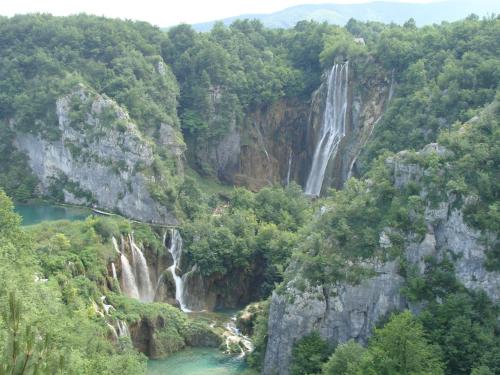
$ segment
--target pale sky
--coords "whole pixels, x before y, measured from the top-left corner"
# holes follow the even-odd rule
[[[0,0],[0,14],[6,16],[36,12],[49,13],[60,16],[81,13],[85,13],[103,16],[146,21],[159,26],[169,26],[181,23],[197,23],[215,20],[248,13],[271,13],[295,5],[303,4],[334,3],[365,3],[369,0],[334,0],[328,1],[314,0],[174,0],[97,0]],[[388,0],[399,2],[430,3],[438,0]]]

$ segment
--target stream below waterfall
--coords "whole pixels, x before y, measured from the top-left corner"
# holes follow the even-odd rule
[[[173,354],[167,358],[159,360],[149,360],[147,374],[150,375],[230,375],[243,374],[247,368],[244,355],[232,354],[226,354],[219,349],[215,348],[187,348],[179,352]],[[191,319],[200,320],[204,320],[208,325],[214,326],[225,327],[229,333],[237,328],[232,328],[237,310],[225,310],[216,312],[197,312],[188,314]]]

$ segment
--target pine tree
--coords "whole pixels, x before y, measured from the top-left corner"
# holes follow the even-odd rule
[[[22,314],[22,305],[19,299],[17,299],[14,292],[10,292],[8,298],[8,305],[3,314],[2,318],[5,323],[7,331],[7,335],[4,349],[1,356],[0,371],[0,375],[28,375],[61,374],[64,366],[64,357],[60,356],[56,362],[54,360],[49,336],[40,334],[29,325],[23,327]]]

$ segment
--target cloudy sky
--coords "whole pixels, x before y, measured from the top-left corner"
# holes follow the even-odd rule
[[[315,0],[136,0],[132,1],[126,0],[0,0],[0,15],[11,16],[15,14],[39,12],[50,13],[57,15],[66,15],[84,12],[97,15],[147,21],[159,26],[169,26],[184,22],[189,23],[198,23],[248,13],[268,13],[283,9],[290,6],[309,3],[315,4],[320,3],[359,3],[368,2],[368,0],[333,0],[329,1]],[[389,0],[391,1],[425,3],[432,2],[437,0]]]

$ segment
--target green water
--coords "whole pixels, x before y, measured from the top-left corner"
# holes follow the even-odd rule
[[[79,220],[83,220],[91,214],[91,210],[78,207],[60,206],[41,203],[29,203],[25,204],[21,203],[15,203],[15,210],[22,218],[22,225],[31,225],[39,223],[43,221],[64,220],[68,220],[72,221]]]
[[[223,354],[218,349],[200,348],[194,348],[181,351],[172,355],[166,359],[162,360],[149,360],[147,375],[231,375],[242,374],[246,367],[243,359]]]

